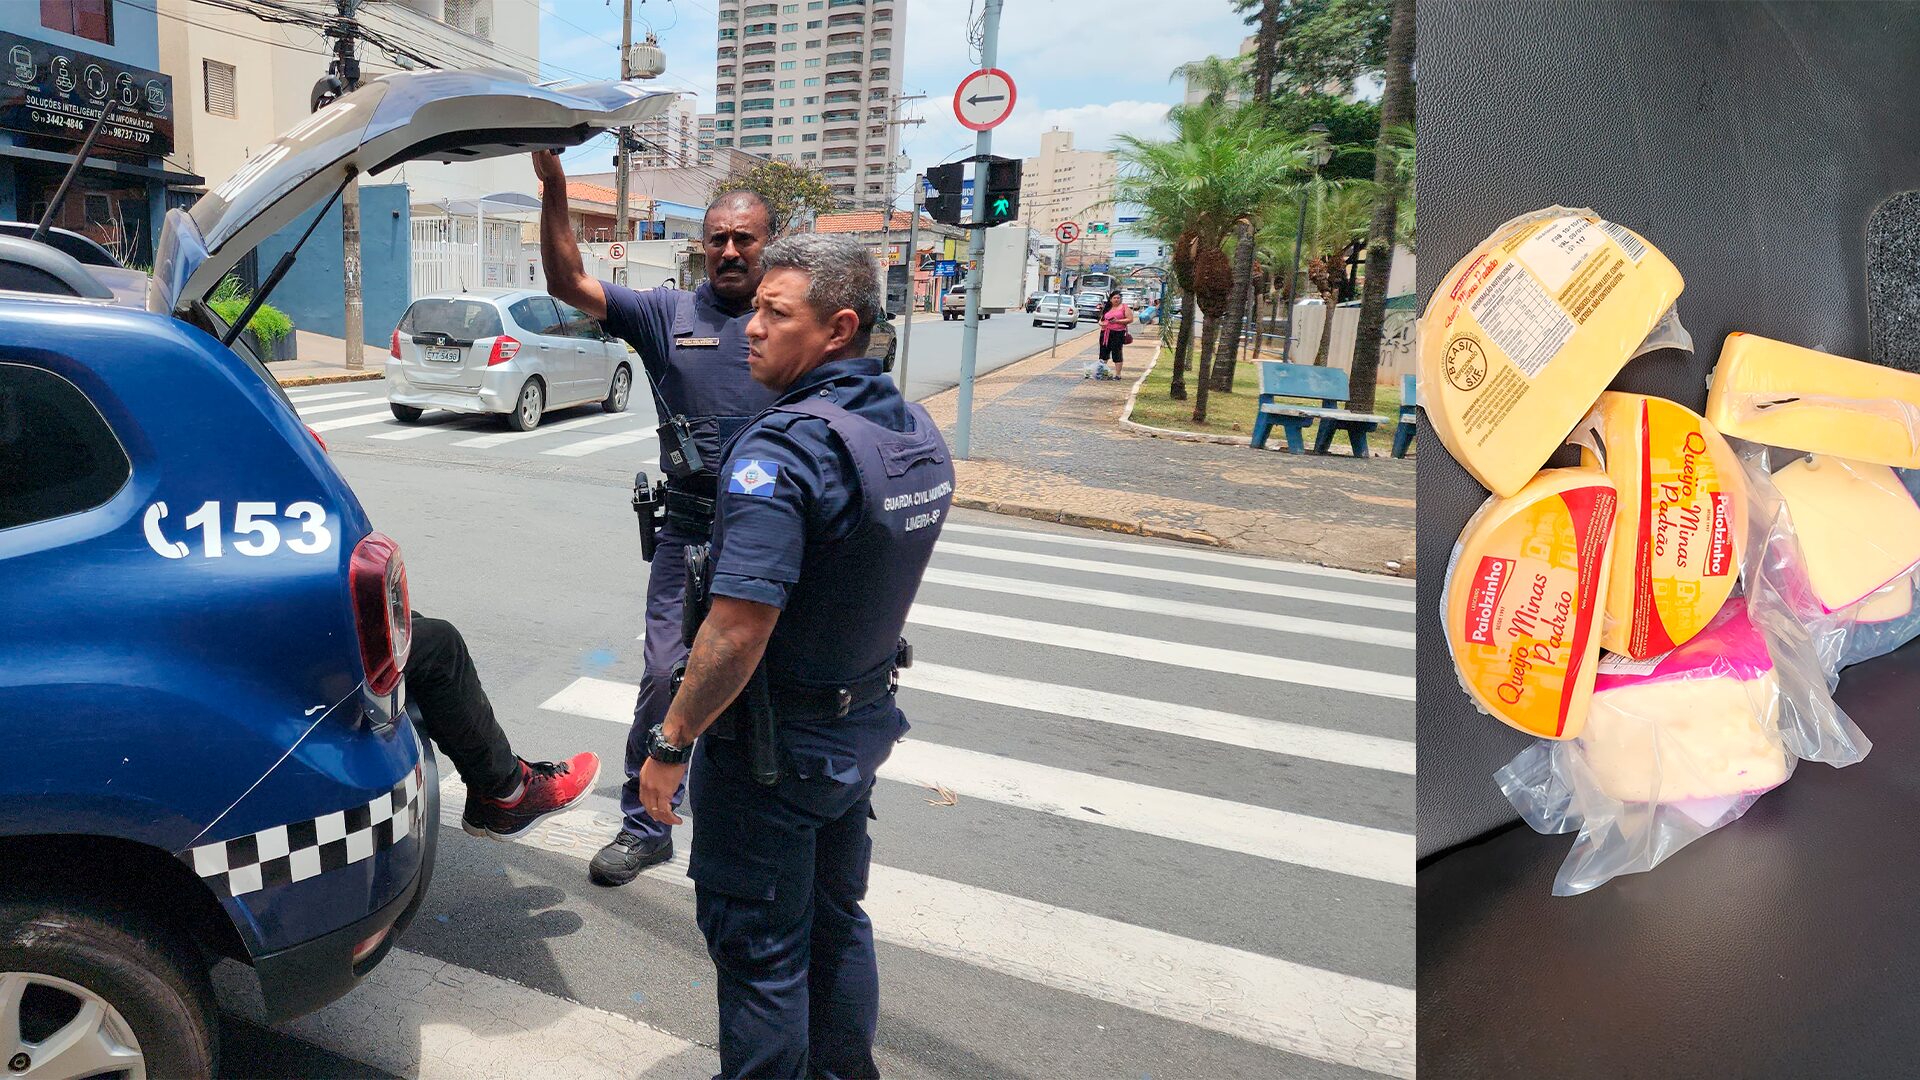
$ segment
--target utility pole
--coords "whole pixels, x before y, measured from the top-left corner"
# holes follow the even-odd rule
[[[987,207],[987,178],[991,154],[992,132],[990,128],[979,132],[976,143],[972,224],[970,231],[969,256],[973,265],[967,293],[961,355],[961,364],[954,452],[959,459],[969,458],[972,398],[975,375],[981,288],[985,274],[984,254]],[[997,43],[1003,0],[985,0],[981,69],[991,69],[997,65]]]
[[[362,290],[359,180],[357,174],[347,182],[341,198],[342,220],[345,366],[351,371],[364,368],[364,314]],[[335,35],[336,73],[344,93],[350,93],[360,85],[360,70],[356,52],[359,29],[356,18],[362,0],[338,0],[339,30]]]
[[[631,129],[623,127],[616,130],[618,144],[616,186],[616,239],[624,242],[632,240],[629,217],[630,149]],[[623,0],[623,17],[619,67],[621,80],[631,78],[630,61],[632,50],[632,14],[633,0]]]
[[[885,188],[886,196],[882,211],[882,225],[880,247],[880,258],[883,271],[883,294],[888,291],[884,283],[890,278],[891,259],[890,228],[896,194],[894,186],[898,154],[888,158]],[[924,99],[925,95],[902,96],[895,93],[890,101],[888,127],[923,124],[924,120],[918,118],[902,119],[898,116],[902,102]],[[914,275],[916,271],[910,250],[903,263],[908,267],[908,306],[911,310]]]

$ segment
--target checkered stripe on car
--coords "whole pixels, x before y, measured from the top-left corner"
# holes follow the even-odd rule
[[[421,831],[423,764],[417,764],[398,784],[365,804],[313,818],[277,826],[232,839],[190,848],[179,856],[217,893],[235,897],[311,878],[364,860]]]

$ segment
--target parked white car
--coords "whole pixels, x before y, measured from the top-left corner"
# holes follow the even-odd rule
[[[1079,314],[1074,297],[1069,294],[1047,294],[1040,297],[1033,311],[1033,326],[1038,327],[1045,325],[1056,325],[1072,328],[1077,325]]]
[[[637,359],[624,343],[602,332],[596,320],[546,294],[529,290],[477,290],[419,298],[409,307],[393,334],[386,376],[391,412],[402,422],[417,421],[425,410],[435,408],[470,414],[503,414],[514,430],[533,430],[547,411],[598,401],[608,413],[628,409]]]

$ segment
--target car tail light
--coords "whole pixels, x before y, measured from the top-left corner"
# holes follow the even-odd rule
[[[331,452],[325,441],[312,427],[306,428],[324,452]]]
[[[390,356],[394,359],[398,360],[402,358],[400,351],[400,333],[397,328],[393,331],[390,348]]]
[[[370,533],[355,547],[349,566],[349,581],[356,628],[369,689],[376,695],[391,694],[398,684],[409,657],[411,641],[411,615],[406,574],[398,544],[380,533]]]
[[[355,946],[350,956],[350,966],[357,966],[375,952],[387,939],[393,930],[390,925]]]
[[[488,366],[494,366],[514,359],[521,347],[521,343],[509,335],[502,335],[495,339],[488,358]]]

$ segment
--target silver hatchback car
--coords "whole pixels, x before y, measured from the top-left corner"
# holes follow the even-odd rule
[[[604,333],[594,318],[546,294],[530,290],[478,290],[462,293],[422,297],[409,307],[393,334],[386,377],[390,407],[396,419],[411,423],[431,407],[464,413],[503,414],[512,428],[523,431],[534,429],[548,410],[595,402],[611,413],[628,409],[637,359],[624,343]]]

